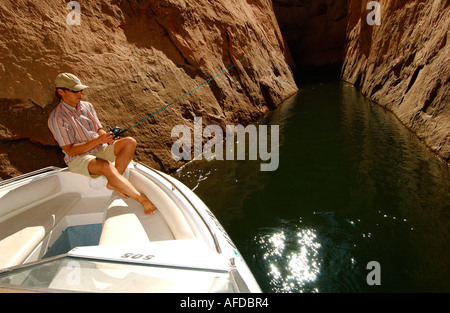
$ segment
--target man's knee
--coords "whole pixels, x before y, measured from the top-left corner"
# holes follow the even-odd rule
[[[137,144],[136,140],[132,137],[127,137],[120,139],[120,141],[116,142],[115,147],[115,154],[117,155],[122,151],[130,151],[134,152],[134,151],[136,148]]]
[[[131,148],[134,149],[136,148],[137,144],[136,140],[132,137],[128,137],[124,138],[126,141],[126,145]]]
[[[111,172],[115,169],[114,165],[110,162],[106,160],[102,160],[102,171],[106,174],[110,173]]]
[[[103,175],[107,177],[113,174],[113,172],[115,169],[114,165],[110,162],[106,160],[100,158],[96,158],[89,163],[89,167],[88,167],[90,174],[99,175]]]

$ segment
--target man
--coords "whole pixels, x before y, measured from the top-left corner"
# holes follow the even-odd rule
[[[105,132],[91,103],[82,101],[82,91],[89,87],[82,84],[75,75],[68,73],[61,73],[55,80],[56,93],[61,100],[59,104],[51,114],[48,120],[48,125],[53,135],[65,154],[65,161],[70,171],[95,178],[101,175],[105,176],[108,181],[106,188],[115,190],[123,197],[131,197],[140,203],[144,208],[144,212],[149,215],[155,212],[156,208],[145,195],[140,193],[123,175],[135,152],[136,142],[132,137],[128,137],[115,140],[112,132]]]

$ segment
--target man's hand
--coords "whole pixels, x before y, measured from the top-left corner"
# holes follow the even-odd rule
[[[97,133],[98,133],[99,136],[89,141],[84,143],[72,144],[65,146],[61,148],[70,156],[74,156],[87,152],[92,149],[101,144],[102,144],[106,143],[111,144],[115,141],[114,136],[112,132],[108,132],[108,133],[100,129]]]
[[[105,144],[103,143],[111,144],[115,141],[114,136],[115,135],[111,132],[104,132],[102,135],[101,133],[97,139],[100,145],[101,144]]]

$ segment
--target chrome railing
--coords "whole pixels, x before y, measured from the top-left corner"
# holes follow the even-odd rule
[[[41,174],[52,171],[56,171],[61,170],[61,168],[52,166],[48,166],[50,167],[43,168],[38,170],[23,174],[19,176],[13,177],[9,179],[0,181],[0,187],[23,179],[28,178]]]

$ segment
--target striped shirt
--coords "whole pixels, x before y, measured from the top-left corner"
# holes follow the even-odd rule
[[[98,118],[94,108],[91,103],[82,101],[78,104],[76,109],[67,104],[61,100],[61,101],[51,114],[48,120],[48,126],[54,137],[61,147],[72,144],[84,143],[98,137],[97,131],[102,128],[102,126]],[[96,154],[101,146],[101,144],[86,153],[74,156],[69,156],[63,151],[65,155],[64,161],[68,164],[76,158],[83,155],[92,154]]]

